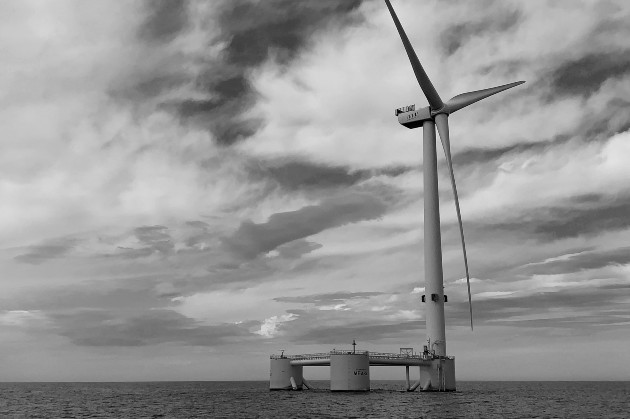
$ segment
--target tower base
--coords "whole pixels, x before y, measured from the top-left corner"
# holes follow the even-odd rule
[[[420,378],[418,388],[422,391],[456,391],[455,368],[455,360],[451,357],[447,358],[443,357],[431,360],[429,364],[420,366]]]

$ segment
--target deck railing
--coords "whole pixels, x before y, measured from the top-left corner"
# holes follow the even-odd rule
[[[438,358],[455,359],[451,356],[440,357],[434,356],[430,353],[410,354],[384,353],[376,352],[372,352],[364,350],[359,350],[355,351],[351,350],[332,350],[332,351],[325,353],[304,354],[294,355],[280,355],[274,354],[270,355],[270,359],[308,360],[325,359],[329,359],[331,354],[356,354],[369,355],[370,358],[383,359],[409,359],[428,360]]]

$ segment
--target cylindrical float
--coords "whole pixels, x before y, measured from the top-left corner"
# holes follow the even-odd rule
[[[278,357],[270,359],[270,390],[290,390],[294,389],[301,390],[303,383],[303,366],[292,366],[290,358]],[[296,388],[292,385],[291,379],[292,377]]]
[[[330,354],[330,391],[370,391],[369,365],[369,355],[367,352],[355,353],[351,352],[345,353],[338,352]]]

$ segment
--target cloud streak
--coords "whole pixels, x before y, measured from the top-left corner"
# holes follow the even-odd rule
[[[324,200],[319,204],[304,207],[298,210],[273,214],[267,222],[258,224],[251,222],[245,222],[230,236],[223,239],[223,244],[228,251],[245,259],[251,259],[261,254],[268,252],[285,243],[311,236],[330,228],[337,227],[350,223],[378,218],[385,213],[387,206],[377,197],[363,193],[353,193],[331,197]]]
[[[203,325],[196,321],[185,317],[180,314],[170,310],[154,310],[136,315],[122,316],[105,311],[91,310],[83,310],[75,313],[60,313],[53,315],[52,319],[59,334],[67,337],[75,344],[81,346],[143,346],[174,342],[197,346],[215,346],[225,344],[238,339],[257,338],[249,329],[255,328],[256,323],[240,324]]]
[[[61,258],[67,255],[75,248],[78,243],[78,239],[68,238],[61,238],[63,239],[50,240],[38,245],[28,246],[27,252],[14,257],[15,260],[19,262],[31,264],[39,264],[52,259]]]

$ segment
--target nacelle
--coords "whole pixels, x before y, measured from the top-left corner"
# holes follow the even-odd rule
[[[413,110],[405,112],[397,113],[398,120],[400,124],[410,129],[416,128],[422,126],[424,121],[430,120],[434,119],[433,118],[429,107],[422,108],[415,111],[415,105],[413,105]],[[405,108],[400,108],[395,111],[401,110]]]

